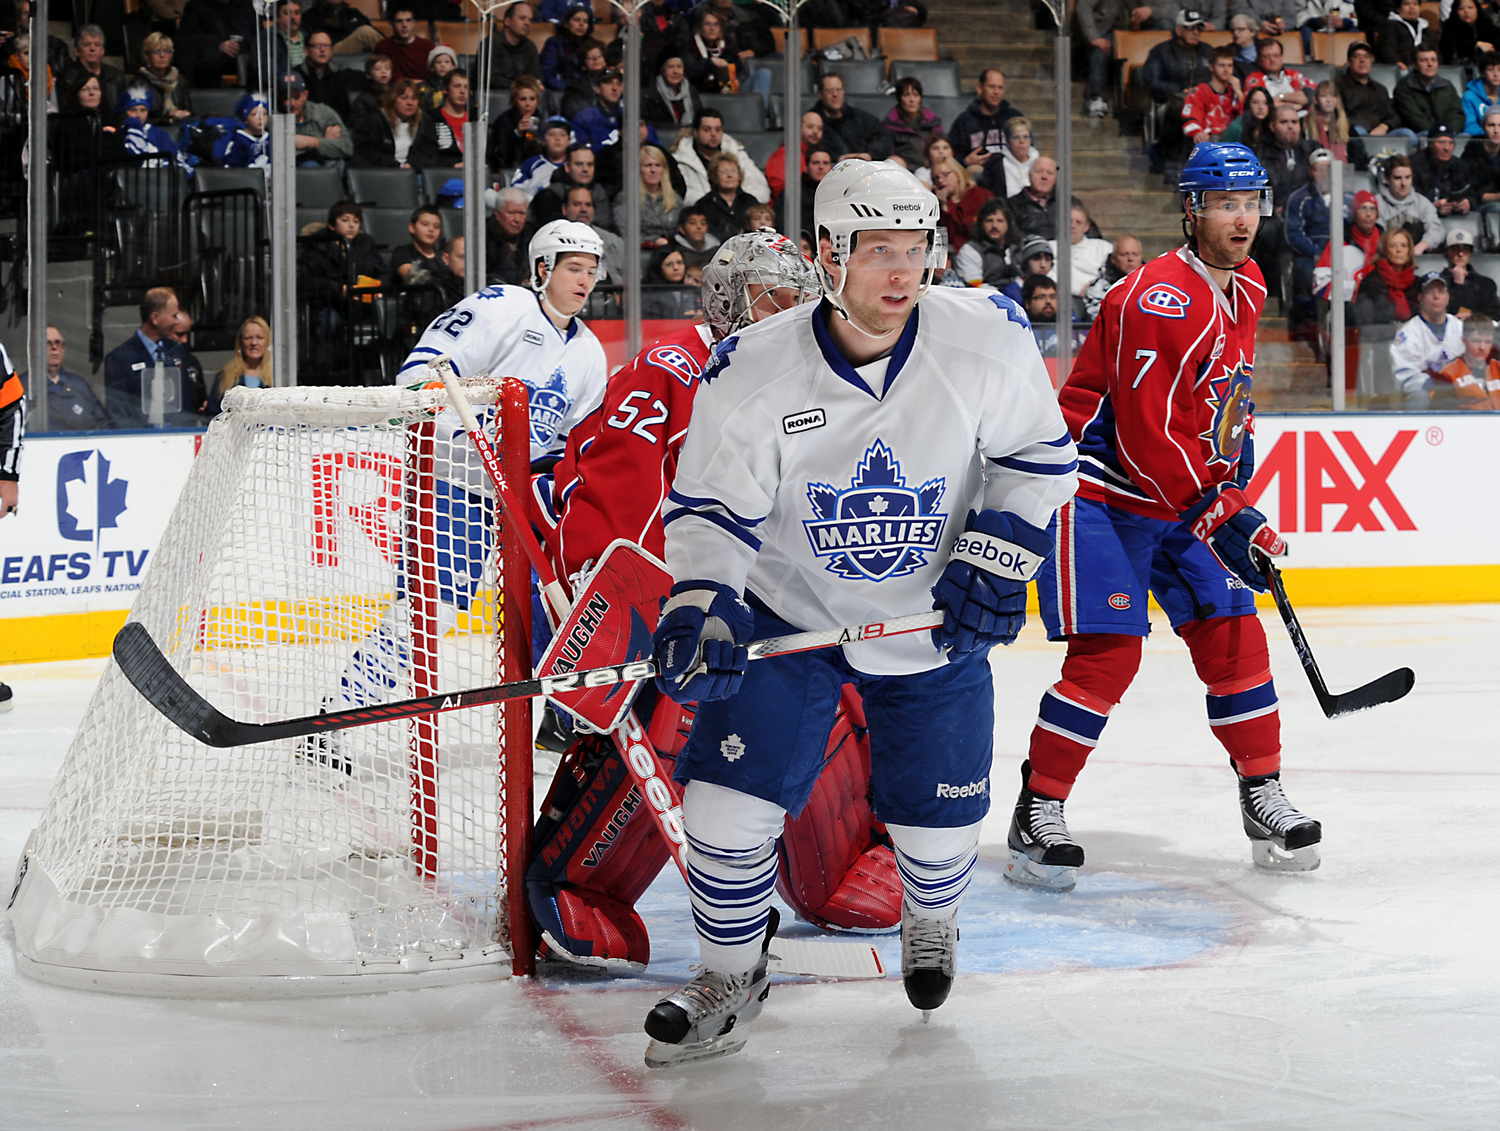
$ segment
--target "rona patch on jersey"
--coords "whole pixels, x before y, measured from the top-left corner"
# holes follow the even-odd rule
[[[573,401],[564,392],[567,386],[567,376],[560,366],[541,385],[530,385],[529,402],[529,416],[532,442],[543,448],[550,448],[555,441]]]
[[[1231,464],[1239,458],[1251,409],[1251,394],[1253,365],[1242,358],[1233,368],[1225,365],[1221,376],[1210,379],[1208,403],[1213,409],[1211,428],[1199,437],[1209,442],[1211,452],[1206,463]]]
[[[702,376],[702,370],[695,359],[684,349],[675,345],[662,345],[651,348],[647,353],[646,360],[670,373],[684,385],[690,387],[695,380]]]
[[[1138,298],[1139,309],[1145,313],[1173,319],[1184,319],[1192,300],[1184,291],[1170,284],[1158,282],[1145,289]]]
[[[937,551],[948,514],[935,511],[945,492],[945,478],[931,479],[916,489],[908,488],[893,451],[878,438],[866,451],[847,489],[824,483],[809,483],[808,496],[815,518],[802,521],[816,556],[829,559],[827,570],[844,579],[878,582],[910,574],[926,565],[928,554]]]

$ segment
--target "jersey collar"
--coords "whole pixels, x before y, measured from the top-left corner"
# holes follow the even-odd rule
[[[580,326],[580,321],[578,317],[574,316],[570,318],[566,331],[559,330],[548,315],[546,310],[542,303],[542,293],[533,291],[534,297],[538,304],[539,313],[552,329],[563,337],[565,344],[571,341],[578,331]]]
[[[815,340],[826,362],[840,378],[877,400],[883,399],[883,394],[872,391],[842,354],[828,331],[827,320],[831,306],[826,299],[819,303],[811,318]],[[919,304],[916,304],[891,353],[883,391],[891,390],[914,345],[919,323]]]
[[[1232,273],[1231,287],[1235,295],[1235,304],[1231,305],[1225,293],[1214,280],[1201,260],[1187,246],[1179,247],[1177,254],[1180,258],[1207,282],[1216,299],[1226,316],[1237,322],[1235,310],[1239,299],[1239,268],[1235,269]]]

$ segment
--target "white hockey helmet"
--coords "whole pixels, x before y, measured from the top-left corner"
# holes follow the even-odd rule
[[[931,233],[926,262],[928,274],[917,297],[925,296],[935,276],[947,263],[945,234],[939,225],[940,207],[936,196],[909,171],[893,163],[849,159],[838,162],[817,186],[814,207],[815,240],[830,239],[833,263],[843,267],[854,249],[856,233],[865,230],[924,230]],[[840,272],[836,281],[819,256],[818,267],[828,299],[843,312],[840,298],[846,273]]]
[[[797,292],[797,305],[819,297],[822,292],[815,269],[792,240],[770,228],[761,228],[755,231],[734,236],[720,245],[703,269],[702,300],[705,318],[716,338],[721,340],[750,323],[752,301],[750,287],[757,284],[769,289],[787,288]]]
[[[592,254],[602,265],[603,241],[587,224],[561,219],[549,222],[537,230],[529,243],[530,282],[533,289],[539,292],[544,289],[544,282],[538,270],[538,265],[545,265],[549,278],[559,256],[568,253]]]

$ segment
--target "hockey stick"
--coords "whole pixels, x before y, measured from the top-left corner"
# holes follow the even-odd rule
[[[1341,694],[1330,694],[1306,639],[1299,621],[1286,593],[1280,572],[1274,564],[1268,564],[1266,574],[1276,605],[1324,715],[1331,719],[1399,700],[1413,688],[1415,678],[1412,669],[1404,667],[1393,671],[1349,692]]]

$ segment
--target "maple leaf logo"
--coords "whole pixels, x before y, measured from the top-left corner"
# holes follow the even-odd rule
[[[826,569],[847,580],[881,581],[911,574],[927,564],[929,555],[937,550],[948,515],[936,512],[945,491],[945,480],[939,476],[914,489],[908,487],[895,453],[878,438],[866,451],[847,489],[820,482],[809,483],[807,496],[815,518],[803,522],[816,556],[829,559]]]

